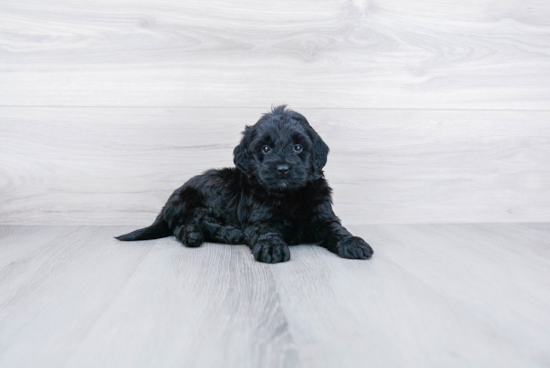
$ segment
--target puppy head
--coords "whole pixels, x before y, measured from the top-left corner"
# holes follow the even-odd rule
[[[269,113],[263,115],[255,125],[246,127],[241,143],[234,150],[234,162],[238,168],[250,176],[254,176],[262,186],[271,191],[290,191],[298,189],[306,185],[308,181],[322,177],[322,169],[326,164],[329,148],[309,124],[303,115],[288,109],[284,105],[275,108]]]

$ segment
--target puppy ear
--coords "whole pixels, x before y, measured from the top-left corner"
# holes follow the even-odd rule
[[[329,147],[326,144],[321,138],[313,129],[314,128],[309,128],[309,134],[312,140],[314,146],[313,151],[313,167],[316,172],[320,172],[326,164],[329,151]]]
[[[307,132],[313,144],[313,164],[312,162],[314,172],[318,174],[314,177],[318,177],[326,163],[329,151],[329,148],[326,144],[312,127],[304,116],[296,112],[287,110],[288,114],[292,116],[292,118],[300,122]]]
[[[250,144],[251,140],[251,127],[247,125],[243,133],[243,137],[239,145],[235,147],[233,154],[234,154],[234,162],[237,168],[244,172],[248,172],[250,168],[249,167],[249,155],[248,148]]]

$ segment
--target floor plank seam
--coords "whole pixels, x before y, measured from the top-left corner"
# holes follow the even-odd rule
[[[267,265],[268,271],[273,281],[275,292],[276,300],[281,310],[281,312],[286,328],[288,334],[290,338],[292,344],[296,352],[296,355],[299,363],[298,367],[306,367],[303,363],[302,358],[300,351],[296,342],[297,341],[292,330],[292,327],[287,316],[288,312],[285,310],[279,290],[279,286],[276,278],[271,267],[277,265]]]

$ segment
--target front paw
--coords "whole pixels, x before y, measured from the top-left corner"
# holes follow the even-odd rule
[[[373,249],[362,239],[358,237],[351,237],[339,241],[336,246],[336,253],[341,257],[351,259],[368,259],[372,257],[373,253]]]
[[[285,262],[290,259],[290,252],[289,248],[286,244],[282,243],[275,243],[267,241],[261,241],[254,245],[252,249],[253,254],[256,260],[260,262],[269,263],[274,263]]]

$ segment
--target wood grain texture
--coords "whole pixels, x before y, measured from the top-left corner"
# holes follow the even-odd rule
[[[305,109],[295,107],[305,115],[331,148],[325,174],[334,189],[335,210],[345,223],[507,222],[550,222],[550,112],[385,110],[345,109]],[[191,177],[211,168],[232,166],[232,150],[237,144],[245,124],[253,124],[266,109],[180,108],[0,108],[0,207],[0,224],[130,224],[149,225],[173,190]]]
[[[543,223],[535,230],[519,225],[385,225],[353,226],[351,230],[367,239],[376,251],[371,263],[350,262],[329,255],[321,248],[300,247],[292,252],[292,262],[273,269],[275,277],[294,340],[306,365],[317,367],[377,367],[488,367],[548,366],[550,362],[550,310],[548,234],[550,227]]]
[[[122,247],[112,239],[112,229],[92,227],[49,227],[35,228],[2,228],[0,242],[0,342],[0,367],[59,366],[68,357],[105,309],[115,299],[121,288],[150,250],[153,244],[146,244],[136,247]]]
[[[112,236],[131,229],[127,227],[0,227],[0,296],[0,365],[4,367],[222,367],[226,368],[271,367],[544,367],[550,365],[550,253],[548,249],[550,224],[356,225],[350,229],[370,242],[376,251],[371,261],[349,261],[316,246],[292,246],[290,263],[267,265],[255,262],[247,247],[210,244],[195,249],[182,247],[174,238],[132,243],[117,242]]]
[[[284,0],[269,3],[245,0],[230,1],[210,0],[206,1],[146,0],[142,1],[112,0],[54,1],[23,0],[2,2],[0,8],[0,106],[205,106],[260,107],[287,102],[301,107],[370,108],[478,109],[548,110],[550,100],[550,2],[542,0],[498,0],[464,1],[445,0],[299,1]]]

